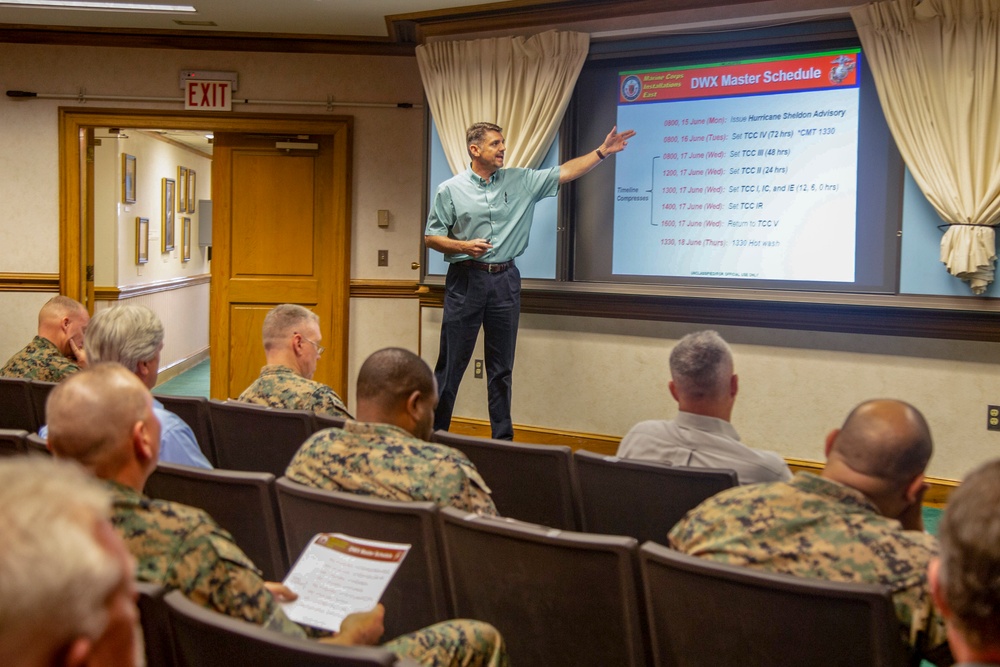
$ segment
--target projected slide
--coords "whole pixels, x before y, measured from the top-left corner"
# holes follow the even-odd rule
[[[770,59],[708,64],[695,67],[619,72],[618,128],[637,130],[638,136],[616,160],[612,272],[618,275],[850,282],[855,280],[859,99],[858,79],[859,49],[851,49]]]

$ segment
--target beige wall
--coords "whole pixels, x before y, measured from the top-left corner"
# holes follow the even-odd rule
[[[733,421],[747,442],[792,457],[822,460],[822,438],[859,399],[891,395],[912,401],[927,414],[938,443],[930,474],[958,478],[978,463],[1000,453],[1000,432],[986,432],[986,404],[1000,404],[1000,344],[724,327],[719,329],[734,346],[742,389]],[[699,325],[523,314],[515,375],[514,422],[588,433],[621,435],[637,420],[672,415],[675,409],[666,390],[666,359],[673,341]],[[45,92],[73,92],[82,87],[92,94],[179,95],[177,73],[186,68],[237,70],[240,74],[239,98],[325,99],[328,93],[341,100],[420,102],[422,95],[415,61],[409,58],[220,53],[0,45],[2,86]],[[354,116],[352,278],[366,280],[415,280],[410,263],[420,259],[425,148],[420,111],[343,108],[335,112]],[[77,102],[13,102],[3,97],[0,102],[0,164],[4,164],[0,195],[9,208],[0,222],[0,272],[58,272],[58,166],[56,107]],[[349,404],[353,405],[353,379],[364,356],[384,345],[420,346],[425,360],[436,361],[440,310],[419,307],[415,299],[354,299],[351,304]],[[17,314],[0,326],[0,357],[14,353],[33,333],[34,313],[47,296],[0,293],[0,307]],[[471,369],[459,397],[456,415],[486,419],[485,381],[471,378]],[[391,210],[390,228],[376,227],[376,210]],[[390,267],[376,267],[376,250],[389,249]],[[303,113],[303,108],[267,108],[252,110]],[[164,317],[169,332],[180,323]]]
[[[207,249],[197,246],[201,211],[196,205],[194,214],[178,212],[176,193],[180,190],[178,167],[194,169],[197,175],[196,196],[202,199],[211,199],[211,160],[195,152],[133,129],[124,128],[127,138],[102,138],[95,150],[95,283],[97,287],[126,287],[200,275],[210,272]],[[175,181],[174,214],[174,250],[162,252],[162,227],[161,190],[164,177]],[[137,168],[136,202],[128,205],[122,202],[122,153],[135,157]],[[149,262],[144,264],[136,264],[136,217],[149,219]],[[182,262],[183,218],[190,218],[192,239],[190,261]],[[96,134],[100,137],[108,137],[107,128],[100,128]]]
[[[936,450],[928,474],[959,479],[976,464],[1000,455],[1000,432],[986,431],[986,405],[1000,403],[1000,344],[879,336],[789,331],[729,326],[715,327],[732,345],[741,388],[732,420],[743,440],[752,446],[774,450],[786,457],[822,461],[825,434],[839,425],[854,405],[872,397],[892,397],[910,401],[925,413],[935,436]],[[669,350],[683,334],[709,327],[692,324],[521,314],[515,371],[512,413],[514,423],[586,433],[621,436],[637,421],[673,417],[678,410],[667,389]],[[485,379],[474,379],[470,364],[457,401],[455,414],[487,421]],[[432,364],[436,361],[441,310],[427,308],[422,311],[423,358]],[[475,357],[482,358],[482,336]]]

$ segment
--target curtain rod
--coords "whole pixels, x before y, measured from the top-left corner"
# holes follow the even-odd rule
[[[88,95],[84,89],[76,94],[50,94],[19,90],[6,90],[6,96],[15,99],[41,99],[74,100],[83,103],[90,101],[161,102],[184,104],[184,98],[101,95]],[[232,99],[232,104],[252,104],[286,106],[321,106],[331,110],[335,107],[393,108],[404,109],[422,108],[423,105],[405,102],[389,103],[335,101],[333,97],[329,96],[326,101],[276,100],[236,99]]]

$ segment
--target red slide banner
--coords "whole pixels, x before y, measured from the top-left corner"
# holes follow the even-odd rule
[[[628,104],[703,98],[854,87],[858,85],[857,71],[860,57],[859,49],[815,54],[811,54],[785,59],[773,59],[709,65],[686,68],[673,68],[620,73],[619,104]]]

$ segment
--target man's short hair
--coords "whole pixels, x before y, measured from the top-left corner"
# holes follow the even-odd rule
[[[62,295],[57,295],[46,302],[39,311],[38,320],[40,326],[47,320],[59,319],[79,313],[86,312],[86,308],[79,302],[69,297]]]
[[[851,411],[833,442],[831,450],[853,470],[862,474],[900,484],[905,484],[924,471],[933,453],[933,443],[929,426],[921,412],[910,404],[893,399],[875,399],[860,404]]]
[[[132,426],[146,416],[149,392],[136,375],[118,363],[102,362],[75,374],[55,387],[46,401],[47,435],[49,447],[56,456],[74,460],[88,467],[94,467],[116,453],[130,433]]]
[[[473,145],[480,146],[488,132],[496,132],[502,134],[502,128],[495,124],[486,122],[476,122],[467,129],[467,135],[466,144],[467,148]],[[471,149],[469,153],[471,157]]]
[[[99,638],[109,621],[107,599],[120,583],[123,575],[119,565],[96,539],[95,532],[99,522],[110,516],[110,496],[77,465],[42,457],[15,457],[0,461],[0,570],[0,664],[14,664],[28,654],[48,653],[50,658],[77,637]]]
[[[125,304],[100,311],[92,317],[83,342],[89,363],[98,363],[104,361],[112,361],[120,363],[132,372],[136,372],[140,363],[154,358],[164,341],[164,328],[158,316],[151,310],[144,306]]]
[[[940,552],[939,583],[944,598],[953,615],[953,621],[964,637],[974,648],[1000,647],[1000,458],[985,464],[970,474],[950,496],[947,507],[938,529]]]
[[[270,350],[278,346],[299,329],[305,323],[310,322],[318,324],[319,318],[317,314],[301,305],[293,304],[281,304],[270,310],[265,318],[262,329],[262,337],[265,350]]]
[[[432,394],[434,390],[434,376],[430,368],[422,358],[407,350],[400,348],[385,348],[370,355],[363,364],[359,372],[357,387],[357,398],[378,403],[388,408],[397,405],[399,401],[404,400],[415,391],[419,391],[423,394]]]
[[[672,350],[669,359],[671,375],[677,389],[689,397],[695,399],[707,399],[719,397],[727,392],[733,371],[733,357],[729,346],[716,331],[706,330],[689,334],[683,337]]]

